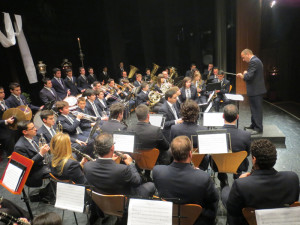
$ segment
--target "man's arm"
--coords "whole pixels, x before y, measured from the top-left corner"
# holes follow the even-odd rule
[[[240,193],[241,190],[239,190],[235,180],[235,182],[233,184],[229,194],[228,200],[226,206],[227,204],[227,212],[232,216],[237,217],[242,216],[242,210],[245,206],[244,200],[243,199]],[[241,179],[246,179],[244,178],[238,178]]]
[[[249,64],[248,69],[246,73],[244,73],[244,75],[243,79],[246,81],[248,81],[254,79],[254,75],[256,70],[257,70],[257,66],[258,66],[257,62],[254,61],[256,60],[253,60],[249,62]]]

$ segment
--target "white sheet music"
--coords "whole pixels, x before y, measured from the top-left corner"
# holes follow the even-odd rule
[[[224,124],[223,113],[207,113],[206,111],[203,115],[203,126],[213,126],[215,127],[220,126],[224,126]]]
[[[76,185],[58,182],[57,185],[57,190],[55,207],[58,208],[66,209],[68,210],[82,213],[84,209],[84,205],[85,187]]]
[[[161,114],[149,114],[149,121],[151,125],[159,127],[163,127],[162,126],[163,115]]]
[[[23,170],[20,168],[11,163],[9,163],[7,167],[3,181],[3,185],[4,183],[8,188],[12,190],[17,191],[18,186],[20,179],[22,179]]]
[[[172,202],[168,202],[155,200],[151,200],[133,199],[131,198],[129,203],[128,220],[128,221],[127,225],[154,225],[152,224],[159,225],[172,225],[172,212],[173,204]]]
[[[117,134],[113,134],[114,142],[115,142],[114,147],[115,147],[115,151],[128,152],[133,153],[134,151],[134,144],[135,140],[134,135]]]
[[[286,208],[269,209],[259,210],[255,210],[256,219],[257,221],[257,225],[300,225],[300,219],[299,214],[300,216],[300,207],[290,207]]]
[[[226,98],[230,100],[239,101],[244,101],[244,97],[242,95],[238,94],[225,94]]]
[[[199,153],[202,154],[211,154],[228,153],[228,151],[226,133],[223,133],[219,134],[204,134],[198,135],[198,139]]]

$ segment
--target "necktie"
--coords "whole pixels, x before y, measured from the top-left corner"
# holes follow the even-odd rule
[[[85,81],[86,79],[86,78],[83,74],[82,76]]]
[[[49,88],[50,89],[48,89],[51,93],[55,98],[55,95],[53,91]]]
[[[31,142],[34,148],[38,153],[39,151],[39,147],[35,141],[33,139]]]
[[[19,99],[20,105],[25,105],[22,99],[20,98],[22,97],[17,96],[18,101]]]
[[[52,127],[50,128],[50,132],[52,136],[53,137],[56,133]]]
[[[171,108],[175,117],[175,120],[178,120],[178,117],[174,106],[173,104]]]
[[[76,128],[77,134],[81,134],[82,132],[81,128],[79,126]],[[67,116],[67,118],[71,123],[72,125],[74,122],[74,120],[69,116]]]
[[[95,113],[96,117],[100,117],[100,116],[96,107],[94,103],[95,102],[91,103],[93,109]]]
[[[1,101],[1,107],[4,109],[2,110],[7,110],[8,109],[4,101]]]
[[[61,86],[64,88],[64,86],[61,79],[59,78],[58,80]]]

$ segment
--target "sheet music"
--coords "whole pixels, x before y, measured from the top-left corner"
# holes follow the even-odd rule
[[[117,134],[113,134],[113,136],[115,144],[114,143],[115,151],[129,152],[132,153],[134,152],[134,144],[135,140],[134,135]]]
[[[66,209],[72,211],[83,213],[84,207],[84,205],[85,187],[83,186],[74,185],[60,182],[57,182],[57,190],[55,207],[58,208]]]
[[[269,209],[259,210],[255,210],[256,219],[257,221],[257,225],[300,225],[300,219],[299,214],[300,216],[300,207],[289,207],[285,208]]]
[[[128,220],[128,221],[127,225],[154,225],[152,224],[159,225],[172,225],[172,213],[173,203],[171,202],[161,201],[155,200],[151,200],[133,199],[131,198],[129,203]]]
[[[203,115],[203,126],[224,126],[224,124],[223,113],[211,113],[205,112]]]
[[[223,133],[219,134],[204,134],[198,135],[198,141],[199,153],[202,154],[211,154],[228,153],[228,151],[226,133]]]
[[[161,114],[149,114],[149,121],[151,125],[159,127],[163,127],[162,126],[163,115]]]
[[[24,170],[23,170],[15,165],[11,163],[9,163],[6,170],[4,178],[2,182],[5,185],[10,189],[16,191],[17,191],[19,183],[22,178]]]
[[[244,97],[242,95],[238,94],[225,94],[225,97],[230,100],[239,101],[244,101]]]
[[[206,109],[204,113],[210,112],[209,111],[211,108],[213,103],[211,102]]]

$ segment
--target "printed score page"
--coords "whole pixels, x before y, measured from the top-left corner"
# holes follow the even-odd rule
[[[172,225],[172,212],[173,204],[172,202],[168,202],[155,200],[151,200],[133,199],[131,197],[129,204],[128,218],[128,222],[127,225],[154,225],[152,224],[159,225]]]
[[[225,94],[226,98],[230,100],[239,101],[244,101],[244,97],[242,95],[238,94]]]
[[[224,124],[223,113],[204,113],[203,120],[203,126],[214,126],[216,127],[221,126],[219,127],[224,126]]]
[[[223,133],[219,134],[204,134],[198,135],[198,142],[199,150],[199,154],[213,154],[228,153],[228,150],[226,133]]]
[[[134,151],[135,136],[133,135],[117,134],[113,134],[115,151],[117,151],[133,153]]]
[[[149,116],[149,120],[150,124],[154,126],[161,127],[162,125],[163,115],[161,114],[150,114]]]
[[[9,165],[7,167],[4,178],[2,182],[5,185],[10,189],[14,191],[17,191],[18,185],[20,183],[20,179],[22,179],[22,175],[24,171],[25,170],[23,170],[15,165],[11,163],[9,163]]]
[[[257,221],[257,225],[300,225],[300,216],[299,218],[300,212],[300,207],[287,207],[287,208],[267,209],[259,210],[255,210],[256,219]]]

